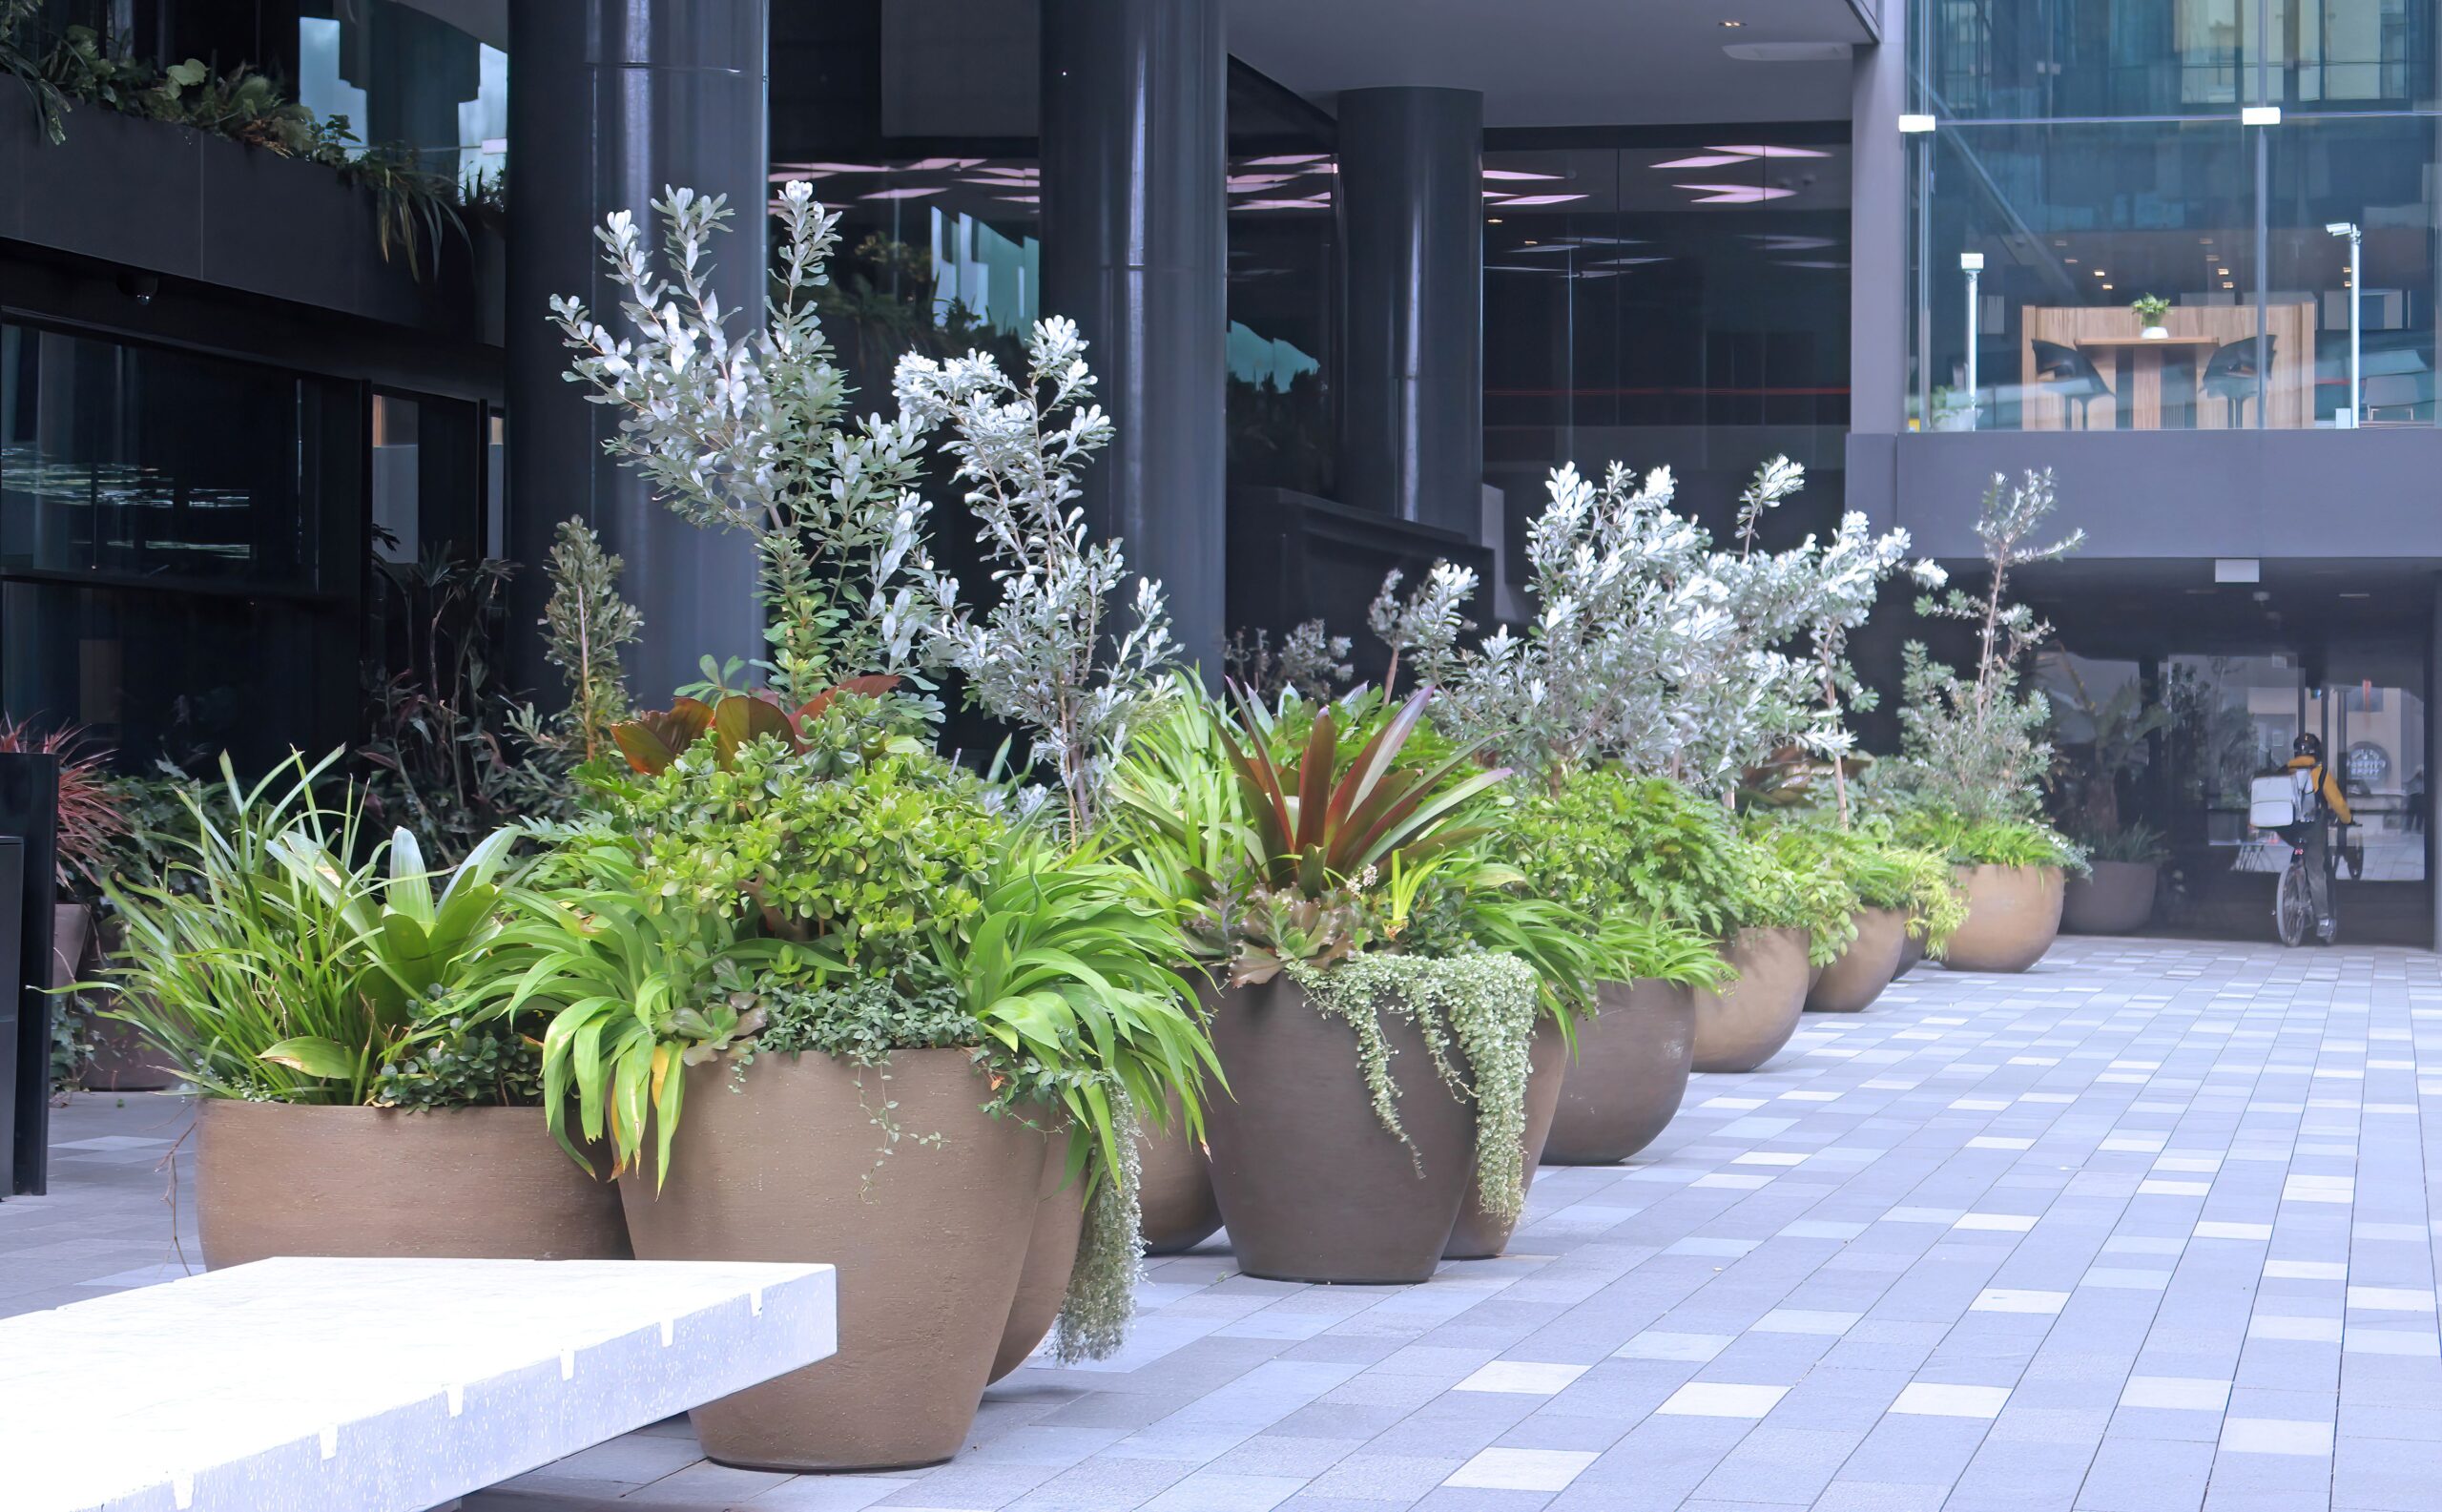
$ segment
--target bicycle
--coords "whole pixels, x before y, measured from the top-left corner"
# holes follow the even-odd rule
[[[2259,828],[2274,830],[2290,848],[2290,856],[2277,885],[2274,909],[2277,935],[2286,948],[2304,946],[2310,938],[2329,945],[2337,937],[2337,912],[2334,893],[2341,860],[2347,849],[2347,824],[2333,821],[2308,773],[2301,770],[2257,779],[2251,797],[2251,819]],[[2333,910],[2328,921],[2318,918],[2309,866],[2319,831],[2322,835],[2323,896]],[[2341,835],[2334,839],[2324,827],[2336,826]]]

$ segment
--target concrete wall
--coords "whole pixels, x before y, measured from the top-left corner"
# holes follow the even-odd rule
[[[1848,439],[1848,507],[1866,511],[1878,527],[1906,527],[1920,552],[1944,559],[1980,556],[1974,531],[1980,498],[1995,474],[2050,467],[2058,485],[2059,526],[2089,532],[2080,558],[2442,558],[2442,427],[2357,430],[1853,434]]]

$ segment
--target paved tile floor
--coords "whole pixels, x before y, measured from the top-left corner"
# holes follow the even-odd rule
[[[1697,1079],[1683,1115],[1648,1155],[1622,1169],[1544,1169],[1508,1258],[1453,1265],[1420,1288],[1307,1288],[1238,1277],[1219,1246],[1149,1267],[1137,1334],[1123,1357],[1088,1370],[1024,1369],[987,1395],[968,1451],[948,1466],[882,1477],[788,1478],[704,1463],[682,1419],[596,1448],[467,1502],[468,1512],[599,1507],[1064,1512],[1390,1512],[1390,1508],[1875,1512],[2425,1511],[2442,1506],[2442,1382],[2424,1104],[2442,1097],[2442,962],[2418,951],[2069,940],[2036,971],[2013,979],[1920,970],[1856,1018],[1814,1018],[1764,1073]],[[157,1158],[176,1130],[158,1099],[69,1110],[52,1199],[0,1205],[0,1309],[42,1305],[151,1278],[172,1254]]]

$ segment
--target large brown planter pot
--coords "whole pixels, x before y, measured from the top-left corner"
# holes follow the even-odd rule
[[[1539,1018],[1530,1049],[1525,1099],[1521,1196],[1530,1189],[1548,1140],[1568,1068],[1568,1046],[1558,1023],[1546,1015]],[[1451,1236],[1444,1248],[1444,1259],[1483,1259],[1501,1254],[1521,1214],[1498,1220],[1482,1206],[1480,1181],[1470,1180]]]
[[[82,1073],[81,1084],[86,1090],[102,1091],[159,1090],[178,1085],[179,1077],[161,1064],[167,1057],[132,1024],[102,1016],[101,1010],[114,1005],[114,995],[99,991],[80,995],[80,1004],[92,1017],[90,1026],[93,1048]],[[93,929],[93,947],[88,954],[106,965],[119,953],[124,932],[115,917],[100,920]],[[55,940],[55,952],[64,947]]]
[[[274,1256],[584,1259],[629,1258],[630,1251],[614,1185],[590,1176],[548,1135],[542,1108],[477,1108],[424,1111],[206,1100],[198,1103],[196,1205],[205,1265],[215,1270]]]
[[[1700,989],[1696,994],[1693,1069],[1705,1072],[1746,1072],[1761,1067],[1790,1040],[1799,1024],[1811,979],[1808,931],[1796,928],[1743,928],[1722,952],[1738,978],[1720,989]]]
[[[1384,1129],[1372,1108],[1352,1027],[1314,1009],[1297,984],[1284,976],[1258,986],[1234,988],[1211,998],[1211,1033],[1216,1056],[1234,1096],[1216,1096],[1207,1108],[1206,1123],[1215,1194],[1242,1273],[1262,1278],[1321,1283],[1404,1284],[1432,1275],[1453,1231],[1461,1202],[1475,1180],[1476,1111],[1441,1083],[1421,1032],[1407,1020],[1386,1015],[1381,1025],[1406,1144]]]
[[[2061,928],[2070,933],[2118,935],[2134,933],[2143,928],[2152,917],[2160,866],[2151,862],[2121,862],[2098,860],[2091,863],[2091,877],[2064,879]]]
[[[1925,922],[1911,918],[1903,938],[1899,962],[1894,975],[1894,981],[1905,977],[1926,959]]]
[[[1866,909],[1856,913],[1857,935],[1845,951],[1818,975],[1805,1001],[1806,1010],[1853,1013],[1870,1005],[1898,974],[1907,933],[1908,916],[1902,909]]]
[[[2059,866],[2018,867],[1981,865],[1956,869],[1967,901],[1968,918],[1948,941],[1942,963],[1953,970],[2007,973],[2023,971],[2041,959],[2059,934],[2064,900],[2063,873]]]
[[[667,1181],[656,1195],[649,1165],[619,1183],[638,1258],[825,1262],[838,1268],[838,1349],[834,1357],[693,1410],[691,1416],[706,1455],[725,1464],[793,1471],[878,1469],[942,1462],[962,1447],[1007,1326],[1043,1195],[1045,1136],[1017,1119],[983,1112],[989,1090],[964,1049],[896,1050],[886,1074],[814,1054],[760,1059],[733,1088],[728,1067],[693,1067]],[[886,1091],[901,1140],[877,1164],[884,1135],[869,1111]]]
[[[1555,1165],[1609,1165],[1627,1159],[1658,1137],[1681,1106],[1693,1060],[1695,1011],[1693,992],[1685,985],[1646,979],[1631,983],[1603,983],[1597,989],[1597,1014],[1577,1025],[1578,1056],[1563,1084],[1544,1159]]]
[[[1142,1230],[1148,1255],[1166,1255],[1188,1252],[1218,1230],[1222,1222],[1206,1153],[1187,1133],[1179,1098],[1173,1093],[1169,1101],[1166,1123],[1159,1128],[1142,1121],[1138,1140]],[[1211,1089],[1211,1097],[1227,1096],[1216,1087]]]
[[[1021,1366],[1048,1335],[1058,1317],[1079,1253],[1083,1230],[1085,1176],[1067,1180],[1067,1141],[1046,1137],[1045,1165],[1032,1231],[1009,1316],[987,1379],[995,1383]]]

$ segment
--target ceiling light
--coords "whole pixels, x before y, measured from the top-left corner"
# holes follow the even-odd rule
[[[2104,291],[2110,291],[2114,289],[2115,285],[2109,282],[2105,282],[2100,286]]]
[[[1752,204],[1792,196],[1796,192],[1784,188],[1749,185],[1707,183],[1675,183],[1673,187],[1688,190],[1705,196],[1693,202],[1700,204]]]
[[[1548,194],[1507,197],[1501,202],[1509,207],[1552,205],[1580,200],[1589,197],[1583,193]]]
[[[1312,164],[1322,161],[1327,155],[1323,154],[1303,154],[1299,155],[1286,155],[1258,157],[1245,160],[1248,166],[1264,167],[1274,167]]]
[[[1936,129],[1936,119],[1933,114],[1910,113],[1899,115],[1896,128],[1901,134],[1913,135],[1932,133]]]
[[[2074,257],[2068,257],[2061,259],[2066,265],[2077,265],[2080,259]]]
[[[2373,595],[2368,591],[2342,591],[2338,596],[2345,599],[2368,599]]]
[[[1647,166],[1657,170],[1695,169],[1747,163],[1756,160],[1748,155],[1733,153],[1708,153],[1654,163]]]
[[[2092,270],[2094,276],[2100,279],[2107,277],[2107,271],[2099,268]]]
[[[1566,175],[1512,169],[1485,168],[1481,176],[1484,179],[1550,181],[1563,179]]]
[[[2231,270],[2225,267],[2217,268],[2217,276],[2226,278],[2231,276]]]
[[[859,197],[861,200],[897,200],[936,195],[943,192],[943,186],[921,186],[891,188],[869,193]]]
[[[1823,151],[1795,147],[1769,145],[1733,145],[1707,144],[1707,152],[1736,154],[1749,157],[1772,159],[1781,158],[1825,158],[1832,155]]]
[[[1726,29],[1737,29],[1743,27],[1744,22],[1740,20],[1727,19],[1719,22],[1720,26]]]
[[[2280,106],[2250,106],[2242,108],[2242,126],[2256,127],[2274,127],[2281,124],[2282,113]]]
[[[1498,225],[1503,223],[1502,217],[1489,217],[1486,221],[1487,224]]]

